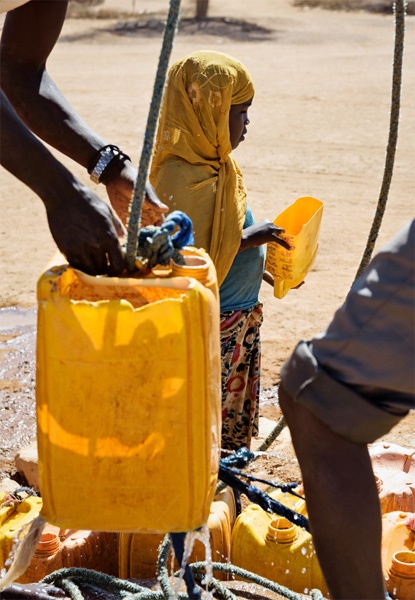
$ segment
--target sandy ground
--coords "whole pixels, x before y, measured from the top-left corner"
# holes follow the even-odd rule
[[[264,283],[261,293],[265,314],[263,329],[263,386],[275,400],[274,386],[278,383],[280,367],[298,341],[322,330],[345,297],[355,277],[375,211],[383,175],[389,123],[394,35],[394,16],[359,12],[336,12],[296,8],[287,0],[210,0],[210,16],[228,16],[255,24],[242,31],[237,24],[216,22],[200,30],[190,27],[176,36],[172,61],[196,49],[213,48],[233,54],[246,64],[254,79],[256,92],[247,139],[235,155],[244,174],[250,203],[257,219],[273,218],[300,196],[314,196],[325,203],[318,258],[304,285],[281,300],[274,298],[272,289]],[[68,19],[48,65],[52,75],[79,114],[109,142],[117,144],[138,163],[161,43],[161,33],[147,29],[114,32],[119,19]],[[34,307],[36,303],[36,280],[55,250],[40,199],[5,171],[0,170],[1,201],[0,244],[0,307]],[[407,17],[401,107],[397,154],[387,208],[377,244],[377,249],[413,215],[415,172],[415,54],[414,17]],[[4,369],[1,389],[3,431],[0,435],[8,454],[34,437],[33,412],[28,430],[19,434],[19,398],[33,406],[34,371],[33,336],[27,338],[5,334],[0,338],[3,360],[13,351],[19,368],[10,376]],[[130,11],[164,11],[168,2],[162,0],[107,0],[104,7]],[[391,433],[391,439],[413,445],[413,413]],[[82,181],[89,182],[85,171],[65,157],[58,156]],[[265,401],[260,414],[277,419],[277,403]],[[292,456],[283,475],[297,476]],[[193,1],[183,0],[183,15],[191,16]],[[3,311],[2,323],[5,332],[11,311]],[[280,463],[263,467],[272,474]],[[8,458],[3,465],[10,469]]]

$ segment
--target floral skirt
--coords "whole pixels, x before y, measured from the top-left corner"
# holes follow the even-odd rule
[[[258,302],[255,306],[244,310],[238,310],[221,313],[220,331],[221,339],[222,381],[222,449],[235,450],[243,446],[250,448],[251,438],[258,436],[260,379],[261,356],[260,337],[260,327],[263,320],[262,303]]]

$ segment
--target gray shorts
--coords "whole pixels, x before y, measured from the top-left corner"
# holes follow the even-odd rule
[[[389,431],[410,410],[415,408],[415,358],[414,345],[415,287],[414,274],[415,252],[415,220],[407,224],[373,259],[350,291],[344,304],[336,313],[326,331],[307,342],[300,342],[292,355],[282,368],[281,375],[283,386],[293,399],[306,407],[332,430],[352,441],[360,443],[371,443]]]

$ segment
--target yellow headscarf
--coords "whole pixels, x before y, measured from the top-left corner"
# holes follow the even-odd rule
[[[216,267],[219,286],[223,282],[239,249],[246,210],[246,192],[241,173],[231,154],[232,150],[229,129],[229,114],[231,105],[246,102],[254,96],[254,87],[249,74],[243,65],[231,56],[216,51],[197,51],[173,64],[169,71],[160,118],[150,178],[160,199],[173,210],[182,210],[193,220],[195,246],[207,249]]]

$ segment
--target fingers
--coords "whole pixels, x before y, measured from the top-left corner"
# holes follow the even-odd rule
[[[289,243],[285,240],[277,236],[276,236],[274,240],[276,243],[288,250],[290,250],[292,249]]]
[[[100,275],[104,275],[117,276],[121,274],[125,268],[124,258],[121,247],[118,243],[114,243],[105,250],[102,248],[96,248],[92,253],[90,248],[88,254],[78,255],[66,253],[66,257],[70,266],[87,274],[95,276]]]

